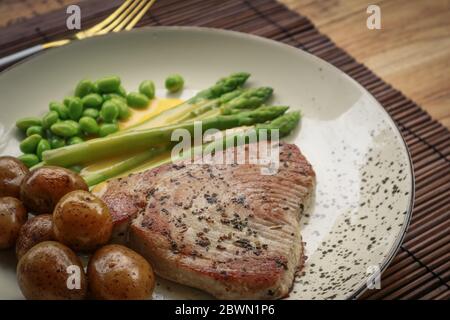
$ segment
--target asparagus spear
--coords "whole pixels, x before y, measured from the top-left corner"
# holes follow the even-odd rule
[[[217,102],[207,104],[195,110],[180,120],[180,122],[192,119],[211,117],[212,115],[237,113],[243,110],[241,109],[253,109],[262,105],[272,95],[273,89],[269,87],[261,87],[259,88],[253,88],[245,90],[238,90],[225,94],[219,98]],[[221,110],[217,110],[220,106]]]
[[[253,127],[243,131],[230,134],[224,136],[223,139],[219,139],[208,144],[203,146],[204,154],[208,154],[213,150],[215,150],[221,143],[224,150],[227,146],[238,146],[237,143],[240,142],[244,144],[249,143],[249,135],[245,134],[250,130],[255,130],[258,141],[262,139],[266,138],[270,140],[272,135],[272,130],[278,130],[279,134],[278,137],[281,138],[286,136],[294,130],[298,123],[301,116],[299,111],[295,111],[286,113],[276,118],[269,122],[263,124],[259,123]],[[267,130],[267,135],[260,134],[262,130]]]
[[[301,117],[300,112],[296,111],[288,112],[280,116],[269,122],[262,124],[257,124],[249,128],[223,136],[222,138],[202,145],[193,147],[182,154],[173,159],[170,156],[167,158],[151,165],[144,169],[147,170],[154,168],[166,163],[179,161],[194,157],[201,154],[206,155],[217,149],[221,144],[223,151],[226,147],[235,146],[239,146],[238,142],[246,144],[249,142],[249,135],[246,134],[251,130],[255,130],[258,141],[265,138],[270,139],[272,130],[279,130],[279,138],[287,136],[296,128]],[[260,135],[262,129],[268,130],[269,135]]]
[[[233,99],[228,103],[221,106],[222,110],[221,109],[222,114],[230,114],[236,111],[238,112],[243,109],[252,109],[260,106],[272,95],[273,89],[269,87],[262,87],[260,88],[250,89],[245,92],[234,99]]]
[[[162,148],[154,148],[148,151],[145,151],[137,155],[123,161],[115,165],[87,175],[82,175],[89,187],[107,180],[139,166],[156,156],[161,154],[170,148],[160,147]],[[156,162],[152,162],[152,164],[146,167],[145,170],[152,169],[166,163],[173,161],[178,161],[201,154],[208,154],[215,150],[222,144],[223,149],[231,145],[236,145],[236,141],[248,143],[248,136],[245,135],[246,131],[241,132],[237,132],[214,141],[200,146],[196,146],[174,159],[169,156]],[[258,139],[272,137],[269,135],[258,135],[261,129],[271,130],[278,129],[280,138],[289,134],[297,125],[300,118],[299,112],[289,112],[276,118],[270,122],[263,124],[259,124],[247,130],[256,129]]]
[[[112,165],[102,169],[86,175],[81,174],[88,186],[92,186],[130,170],[161,154],[170,149],[167,147],[161,147],[157,148],[152,148],[148,151],[144,151],[122,161],[117,162]]]
[[[125,132],[129,130],[135,130],[144,129],[161,126],[162,124],[177,122],[181,118],[193,111],[208,104],[212,100],[220,98],[224,94],[232,92],[242,86],[246,81],[250,75],[250,74],[243,72],[231,74],[230,76],[220,79],[216,84],[209,88],[199,92],[197,95],[175,107],[165,111],[146,121],[135,126],[128,128]],[[123,132],[115,134],[118,135],[123,134],[121,133]],[[213,101],[213,103],[217,103],[217,101]]]
[[[85,162],[86,160],[93,161],[124,153],[134,152],[148,148],[168,145],[171,141],[171,135],[174,130],[179,129],[187,129],[191,134],[194,132],[195,122],[187,122],[163,127],[132,131],[126,132],[120,135],[115,135],[89,140],[82,143],[43,152],[43,159],[46,164],[53,165],[57,165],[65,167]],[[253,125],[257,123],[262,123],[273,119],[283,114],[289,108],[284,106],[266,106],[251,111],[230,115],[221,115],[203,120],[201,128],[203,133],[206,130],[214,128],[221,130],[237,127]]]
[[[300,112],[296,111],[292,111],[294,112],[289,112],[267,123],[257,123],[255,127],[258,133],[260,131],[263,129],[268,130],[269,135],[273,129],[279,130],[279,138],[284,137],[291,133],[291,132],[297,125],[301,117]]]
[[[211,110],[218,108],[222,105],[234,99],[243,94],[244,90],[238,89],[231,92],[227,93],[223,95],[218,98],[212,100],[208,100],[207,102],[202,104],[197,108],[188,113],[181,117],[182,118],[177,119],[179,123],[192,119],[196,118],[205,113]]]
[[[210,103],[189,115],[184,119],[192,121],[199,119],[201,115],[206,113],[206,117],[215,116],[219,115],[222,109],[218,109],[220,105],[230,110],[242,112],[242,108],[255,108],[268,99],[272,93],[272,88],[262,87],[264,88],[250,89],[245,91],[237,90],[223,95],[219,98],[211,101]],[[93,173],[88,173],[86,177],[86,181],[90,187],[91,186],[118,175],[131,170],[150,160],[161,153],[159,149],[152,149],[149,151],[145,151],[115,163],[108,168],[102,169]],[[213,113],[209,112],[209,116],[207,110],[212,109]],[[220,99],[220,103],[216,101]],[[183,122],[182,118],[179,122]],[[162,148],[162,150],[168,150],[163,148]]]
[[[196,96],[190,99],[194,101],[201,99],[211,99],[219,97],[225,93],[230,92],[243,85],[248,78],[249,78],[250,74],[245,72],[241,72],[235,73],[227,77],[220,79],[216,84],[209,88],[199,92]]]

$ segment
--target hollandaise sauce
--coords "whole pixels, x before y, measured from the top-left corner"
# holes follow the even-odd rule
[[[173,98],[157,98],[153,99],[148,107],[144,109],[131,109],[131,116],[127,120],[119,122],[119,126],[120,130],[125,130],[127,129],[143,123],[148,120],[156,116],[162,112],[170,109],[182,103],[184,100]]]
[[[81,172],[81,176],[91,176],[96,173],[99,173],[103,170],[113,167],[121,168],[126,167],[129,162],[130,157],[138,155],[138,157],[134,157],[134,161],[141,161],[142,165],[133,164],[133,172],[141,171],[145,168],[151,168],[162,162],[170,156],[170,151],[165,151],[158,152],[144,151],[138,154],[125,154],[113,157],[92,163],[87,163]],[[183,102],[181,99],[169,98],[157,98],[152,100],[149,106],[144,109],[132,109],[130,117],[127,120],[119,122],[120,131],[130,130],[135,126],[143,124],[147,121],[155,117],[161,113],[174,107]],[[120,176],[129,174],[130,170],[125,170]]]

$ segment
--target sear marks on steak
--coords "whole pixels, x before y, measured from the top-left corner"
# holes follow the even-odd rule
[[[304,260],[299,221],[303,210],[307,207],[313,195],[315,184],[315,174],[311,166],[295,145],[280,143],[279,163],[277,174],[263,176],[260,165],[248,164],[231,165],[215,164],[188,164],[184,162],[164,165],[152,170],[109,182],[101,197],[109,207],[118,230],[123,231],[131,221],[129,232],[129,246],[139,252],[151,262],[157,274],[161,277],[206,291],[219,299],[274,299],[287,296],[296,274]],[[248,153],[248,145],[233,151]]]

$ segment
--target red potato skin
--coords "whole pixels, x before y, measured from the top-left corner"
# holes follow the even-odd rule
[[[10,156],[4,156],[0,158],[0,197],[4,197],[8,196],[18,198],[20,197],[20,188],[22,181],[26,175],[29,171],[27,167],[18,159]]]
[[[41,242],[54,240],[52,215],[48,214],[41,214],[43,215],[36,216],[28,220],[21,228],[16,243],[16,256],[19,261],[26,253],[29,250],[36,245]]]
[[[87,272],[89,281],[90,295],[93,299],[110,300],[139,300],[149,298],[153,292],[155,280],[153,270],[149,263],[141,256],[129,248],[119,245],[107,245],[96,251],[89,262]]]
[[[84,180],[77,174],[67,169],[53,166],[45,166],[30,171],[25,177],[21,185],[20,196],[23,203],[32,213],[39,214],[53,212],[54,208],[60,199],[69,192],[76,190],[83,190],[87,191],[88,187]]]
[[[45,241],[36,245],[27,252],[20,260],[17,267],[17,278],[19,286],[26,299],[37,300],[76,300],[85,299],[87,292],[87,281],[81,261],[75,253],[67,247],[60,243],[52,241]],[[73,274],[69,273],[67,268],[77,266],[80,271],[80,288],[68,288],[69,277]]]
[[[19,234],[20,229],[27,220],[28,216],[25,208],[21,202],[17,199],[12,197],[2,197],[0,200],[0,249],[8,249],[13,247]]]

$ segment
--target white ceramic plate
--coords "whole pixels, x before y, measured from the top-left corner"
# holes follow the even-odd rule
[[[18,135],[13,123],[20,117],[43,114],[51,100],[59,100],[71,93],[76,83],[83,78],[95,79],[110,74],[119,74],[126,88],[136,88],[142,79],[152,79],[162,88],[165,77],[172,73],[180,73],[185,77],[188,93],[207,87],[222,76],[238,71],[246,71],[252,74],[249,83],[254,86],[265,85],[275,88],[273,103],[287,105],[302,111],[303,117],[300,128],[286,140],[298,145],[312,164],[317,174],[317,185],[315,205],[302,221],[302,232],[308,258],[303,275],[296,280],[289,299],[342,299],[355,297],[365,289],[367,277],[375,270],[383,270],[393,257],[401,242],[409,221],[413,196],[413,179],[409,155],[402,138],[388,114],[365,89],[333,66],[303,51],[269,40],[245,34],[211,29],[179,27],[157,27],[110,35],[76,42],[65,47],[53,49],[16,66],[0,75],[0,88],[1,132],[0,154],[18,155]],[[16,284],[15,273],[15,261],[11,253],[2,253],[0,264],[0,298],[20,298],[21,294]],[[208,296],[196,290],[160,280],[153,298],[161,299],[182,298],[207,298]]]

